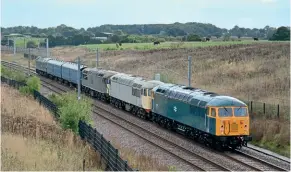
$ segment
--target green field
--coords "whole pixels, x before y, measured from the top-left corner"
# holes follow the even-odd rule
[[[80,45],[80,47],[85,47],[92,50],[96,50],[96,48],[101,49],[106,51],[111,50],[126,50],[130,49],[135,50],[141,50],[160,49],[179,48],[184,48],[203,47],[211,46],[224,45],[243,44],[248,44],[257,43],[259,42],[251,41],[225,41],[227,42],[221,41],[211,41],[209,42],[163,42],[159,45],[153,45],[153,43],[123,43],[122,46],[117,47],[116,44],[96,44]],[[258,41],[261,42],[268,42],[266,41]]]
[[[16,47],[20,47],[24,48],[25,42],[27,43],[29,41],[33,41],[37,43],[39,42],[39,40],[38,39],[40,39],[40,41],[43,41],[44,41],[44,38],[30,38],[25,38],[25,41],[24,38],[19,37],[18,39],[17,37],[16,43]]]

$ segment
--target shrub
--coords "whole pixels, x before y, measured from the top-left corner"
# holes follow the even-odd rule
[[[20,88],[20,92],[27,95],[30,94],[32,95],[33,94],[33,90],[40,91],[40,79],[38,77],[34,76],[33,77],[29,77],[27,81],[26,82],[27,86],[24,86]]]
[[[87,123],[91,123],[92,100],[84,96],[78,101],[77,98],[77,93],[73,92],[69,92],[71,93],[67,93],[60,96],[53,94],[49,96],[49,99],[58,106],[59,110],[60,120],[62,127],[66,129],[72,129],[73,132],[77,133],[78,131],[78,126],[79,120],[85,121]]]

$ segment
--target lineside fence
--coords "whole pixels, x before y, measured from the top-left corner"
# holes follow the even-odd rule
[[[277,104],[268,104],[260,102],[250,101],[245,101],[248,106],[249,110],[250,116],[252,119],[257,118],[276,119],[290,120],[290,106],[285,106]]]
[[[15,52],[18,53],[23,53],[25,58],[27,58],[29,53],[31,54],[32,58],[32,59],[38,56],[41,56],[46,57],[47,53],[47,52],[46,48],[27,48],[19,47],[15,47]],[[7,53],[14,53],[14,47],[12,46],[1,46],[1,51]]]
[[[133,169],[128,165],[127,161],[122,160],[122,159],[119,154],[118,149],[114,148],[112,144],[104,138],[102,134],[101,134],[94,128],[89,124],[89,125],[85,123],[86,122],[80,120],[78,125],[78,129],[80,137],[84,140],[88,142],[95,150],[96,151],[100,153],[101,157],[105,160],[106,166],[106,170],[113,171],[138,171],[137,169]],[[54,116],[57,120],[59,117],[59,111],[57,106],[47,98],[37,91],[35,89],[33,94],[34,98],[34,99],[44,106],[53,113]],[[1,82],[6,83],[11,86],[15,88],[19,88],[27,85],[24,83],[20,82],[1,76]]]

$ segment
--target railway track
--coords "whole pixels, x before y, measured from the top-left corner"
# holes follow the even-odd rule
[[[285,171],[287,170],[283,168],[276,165],[270,163],[261,159],[248,154],[244,153],[240,151],[236,150],[235,153],[229,154],[230,153],[226,153],[226,154],[234,159],[236,159],[240,161],[240,162],[244,162],[244,163],[256,168],[260,171]]]
[[[290,164],[290,158],[289,160],[285,160],[289,158],[284,158],[284,159],[280,157],[270,154],[254,148],[249,146],[248,147],[244,147],[244,149],[246,149],[248,151],[252,151],[265,155],[273,158],[279,161],[283,161],[282,162]]]
[[[130,132],[146,141],[151,144],[162,149],[175,157],[180,159],[184,162],[191,166],[196,170],[219,171],[228,171],[232,170],[210,160],[200,155],[190,151],[168,140],[133,123],[111,112],[94,104],[94,113],[101,117],[106,119]],[[224,153],[224,157],[228,160],[238,163],[246,167],[247,171],[251,170],[252,171],[289,171],[289,169],[286,169],[273,164],[261,159],[245,153],[240,151],[229,153]],[[59,94],[60,94],[69,90],[69,88],[65,88],[65,86],[60,85],[54,85],[52,81],[49,79],[41,77],[42,85]],[[10,64],[10,67],[19,67],[19,65],[15,64]],[[145,133],[146,133],[152,136],[145,138]],[[159,140],[164,144],[157,143],[157,140]],[[22,69],[27,71],[29,70],[25,67]],[[124,127],[124,123],[125,124],[131,127]],[[286,161],[284,162],[290,165],[290,162]],[[4,64],[9,65],[9,62]],[[62,86],[63,88],[59,87]],[[255,151],[255,149],[252,150]]]

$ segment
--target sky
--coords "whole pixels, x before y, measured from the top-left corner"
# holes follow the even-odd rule
[[[273,27],[290,26],[290,0],[1,0],[1,27],[22,26],[35,26],[40,28],[55,27],[62,24],[80,29],[81,28],[95,27],[105,24],[167,24],[177,22],[183,23],[190,22],[210,23],[222,28],[230,29],[237,25],[240,27],[253,28],[262,28],[268,25]]]

